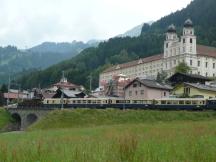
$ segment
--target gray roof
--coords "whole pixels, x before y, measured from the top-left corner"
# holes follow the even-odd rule
[[[193,27],[193,21],[192,23],[191,19],[187,19],[184,24],[184,27]]]
[[[141,79],[137,78],[135,79],[126,86],[125,88],[129,87],[133,82],[137,81],[146,86],[147,87],[159,89],[170,90],[174,89],[173,88],[173,87],[169,85],[164,83],[160,83],[154,80],[146,79]]]
[[[167,32],[172,32],[170,33],[175,32],[176,32],[176,28],[175,28],[174,24],[172,24],[168,27]]]
[[[64,92],[63,93],[67,96],[73,98],[78,96],[75,96],[79,94],[83,92],[81,91],[77,91],[67,90],[63,89],[65,90],[60,90]]]
[[[202,84],[196,83],[185,83],[185,84],[199,89],[204,90],[212,91],[216,92],[216,86]]]
[[[146,86],[148,87],[162,89],[172,90],[174,88],[169,85],[164,83],[160,83],[154,80],[144,79],[142,79],[141,82],[142,83]]]

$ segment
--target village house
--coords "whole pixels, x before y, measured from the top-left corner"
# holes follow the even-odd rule
[[[6,99],[7,99],[11,102],[20,100],[29,99],[30,97],[30,95],[28,91],[22,91],[14,89],[10,89],[9,92],[3,94],[5,100]]]
[[[63,76],[59,82],[52,85],[48,88],[42,89],[34,89],[34,98],[40,99],[53,98],[61,98],[61,93],[63,93],[63,96],[66,98],[73,98],[84,97],[85,95],[84,91],[84,87],[79,85],[78,85],[68,82],[67,78]]]
[[[147,79],[141,79],[137,78],[135,79],[125,86],[125,99],[145,100],[151,100],[155,99],[168,98],[172,89],[172,87],[166,84],[160,83],[156,82],[158,81]]]
[[[206,82],[209,82],[213,80],[207,77],[202,76],[197,74],[189,74],[183,73],[177,72],[179,73],[176,73],[166,80],[168,80],[173,86],[177,86],[176,85],[184,83],[184,82],[193,83],[206,84]]]
[[[177,96],[184,97],[201,98],[209,99],[212,98],[216,98],[216,86],[209,85],[205,84],[195,83],[184,83],[177,85],[173,90],[172,94]]]

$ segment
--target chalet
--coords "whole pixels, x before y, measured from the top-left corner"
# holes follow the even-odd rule
[[[173,90],[172,94],[175,95],[182,97],[186,97],[199,98],[206,98],[204,99],[215,98],[216,96],[216,86],[203,84],[197,83],[183,83],[178,85],[173,89]]]
[[[175,85],[173,86],[184,83],[185,82],[192,83],[196,83],[205,84],[207,82],[211,81],[211,79],[207,77],[202,76],[197,74],[188,74],[177,72],[179,73],[176,73],[169,78],[168,79],[169,82],[173,84],[171,85]]]

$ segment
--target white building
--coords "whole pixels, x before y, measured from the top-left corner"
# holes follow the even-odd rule
[[[197,45],[196,37],[192,21],[189,19],[185,21],[182,36],[179,38],[176,32],[175,26],[171,24],[168,28],[166,35],[166,39],[164,42],[164,53],[126,63],[113,66],[106,70],[100,74],[100,87],[111,80],[114,75],[123,74],[127,76],[131,79],[138,77],[145,78],[155,78],[159,72],[164,71],[170,76],[175,73],[175,67],[181,62],[185,62],[191,69],[190,73],[210,77],[216,77],[216,48],[201,45]]]

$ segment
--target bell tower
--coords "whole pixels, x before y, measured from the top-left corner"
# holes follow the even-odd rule
[[[174,44],[176,44],[179,40],[178,36],[177,35],[175,26],[173,24],[169,26],[166,33],[166,40],[164,42],[164,58],[170,57],[173,56],[173,48]]]
[[[196,38],[194,30],[193,23],[190,19],[187,19],[184,24],[183,32],[183,36],[181,37],[181,41],[182,53],[185,54],[195,54],[197,53],[196,46]]]

